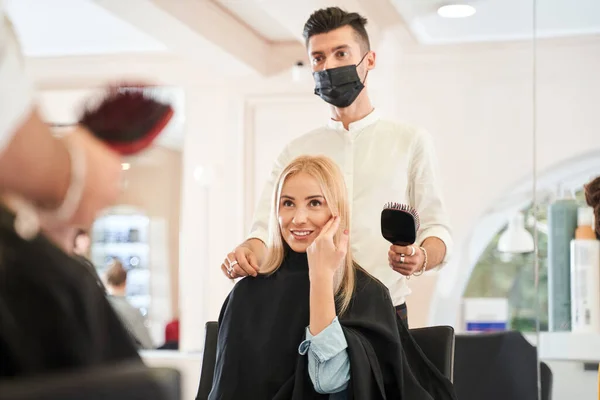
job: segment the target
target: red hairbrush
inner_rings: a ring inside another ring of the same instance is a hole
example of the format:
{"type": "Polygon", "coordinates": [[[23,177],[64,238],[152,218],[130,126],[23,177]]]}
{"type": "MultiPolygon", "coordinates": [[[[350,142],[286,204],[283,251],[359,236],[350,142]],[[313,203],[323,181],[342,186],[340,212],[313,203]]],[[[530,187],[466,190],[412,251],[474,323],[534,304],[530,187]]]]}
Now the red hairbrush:
{"type": "Polygon", "coordinates": [[[410,206],[403,204],[390,202],[385,204],[384,209],[381,214],[381,229],[383,237],[391,243],[395,245],[406,246],[414,244],[416,240],[416,236],[420,226],[419,216],[416,210],[410,206]]]}
{"type": "Polygon", "coordinates": [[[164,129],[173,116],[174,111],[171,105],[160,102],[145,93],[143,85],[120,85],[111,87],[98,104],[92,105],[88,104],[80,120],[80,124],[86,127],[96,137],[121,155],[129,155],[137,153],[148,147],[164,129]]]}
{"type": "MultiPolygon", "coordinates": [[[[143,85],[121,85],[110,87],[99,101],[88,102],[80,119],[80,124],[89,130],[94,136],[120,155],[131,155],[139,152],[149,147],[166,126],[173,116],[174,111],[171,105],[160,102],[150,96],[143,85]]],[[[67,145],[71,161],[71,182],[61,206],[51,212],[45,213],[58,221],[67,221],[75,212],[79,204],[84,189],[85,171],[85,154],[71,145],[67,145]]],[[[15,230],[23,239],[31,239],[38,233],[40,226],[38,210],[27,201],[16,196],[5,197],[5,202],[9,202],[15,212],[15,230]]]]}

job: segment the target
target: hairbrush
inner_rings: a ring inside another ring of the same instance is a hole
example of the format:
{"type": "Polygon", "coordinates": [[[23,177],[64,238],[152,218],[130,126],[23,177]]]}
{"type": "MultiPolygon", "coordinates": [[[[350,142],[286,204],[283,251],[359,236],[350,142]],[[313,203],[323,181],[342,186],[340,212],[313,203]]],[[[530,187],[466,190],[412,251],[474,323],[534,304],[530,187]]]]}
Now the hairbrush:
{"type": "Polygon", "coordinates": [[[416,236],[420,226],[419,216],[415,209],[405,204],[391,202],[385,204],[381,216],[381,231],[384,238],[394,245],[406,246],[414,244],[416,240],[416,236]]]}
{"type": "Polygon", "coordinates": [[[164,129],[175,113],[172,106],[158,101],[145,92],[143,85],[125,85],[110,87],[100,100],[95,102],[88,101],[80,119],[80,124],[85,127],[96,137],[113,150],[122,155],[129,155],[137,153],[148,147],[164,129]]]}
{"type": "MultiPolygon", "coordinates": [[[[149,147],[166,126],[173,116],[174,111],[171,105],[160,102],[153,98],[144,90],[147,86],[136,84],[113,85],[98,99],[91,98],[85,105],[79,123],[86,128],[98,139],[105,144],[112,150],[121,155],[131,155],[139,152],[149,147]]],[[[80,201],[83,192],[85,176],[85,157],[82,152],[67,143],[67,147],[71,160],[71,182],[61,206],[57,209],[47,214],[58,220],[66,221],[75,213],[80,201]]],[[[5,203],[11,207],[15,213],[14,229],[24,239],[30,239],[36,236],[40,229],[40,222],[37,209],[26,200],[17,196],[6,195],[3,199],[5,203]]]]}

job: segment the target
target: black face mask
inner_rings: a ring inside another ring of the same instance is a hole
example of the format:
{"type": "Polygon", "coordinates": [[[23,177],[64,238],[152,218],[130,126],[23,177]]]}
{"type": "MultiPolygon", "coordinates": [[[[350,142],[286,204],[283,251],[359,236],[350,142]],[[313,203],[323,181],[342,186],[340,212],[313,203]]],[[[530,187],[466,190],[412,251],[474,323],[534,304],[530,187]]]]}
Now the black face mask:
{"type": "Polygon", "coordinates": [[[358,75],[357,68],[362,62],[368,53],[363,56],[359,63],[355,65],[350,65],[313,72],[313,76],[315,81],[315,88],[314,93],[333,106],[340,108],[344,108],[350,106],[358,96],[364,87],[358,75]]]}

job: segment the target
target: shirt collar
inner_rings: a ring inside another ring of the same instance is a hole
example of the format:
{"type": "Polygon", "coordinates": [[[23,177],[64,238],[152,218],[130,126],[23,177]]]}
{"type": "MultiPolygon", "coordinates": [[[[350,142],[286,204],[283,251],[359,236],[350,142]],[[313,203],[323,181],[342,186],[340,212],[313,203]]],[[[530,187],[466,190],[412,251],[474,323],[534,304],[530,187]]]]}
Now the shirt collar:
{"type": "MultiPolygon", "coordinates": [[[[377,109],[375,109],[363,118],[357,121],[350,123],[348,128],[348,132],[352,133],[357,132],[368,126],[373,124],[380,119],[380,114],[377,109]]],[[[335,130],[345,131],[345,129],[342,122],[330,119],[328,123],[328,127],[335,130]]]]}

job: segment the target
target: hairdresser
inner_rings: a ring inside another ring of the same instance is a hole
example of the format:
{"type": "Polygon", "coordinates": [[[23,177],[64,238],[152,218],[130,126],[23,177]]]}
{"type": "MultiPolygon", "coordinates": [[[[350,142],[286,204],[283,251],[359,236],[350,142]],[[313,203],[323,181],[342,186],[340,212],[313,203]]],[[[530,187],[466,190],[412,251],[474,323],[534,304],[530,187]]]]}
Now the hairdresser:
{"type": "Polygon", "coordinates": [[[89,227],[99,211],[114,202],[118,196],[121,170],[119,158],[96,140],[83,128],[79,127],[63,139],[56,138],[42,119],[35,104],[33,84],[26,77],[20,49],[12,26],[5,14],[3,4],[0,0],[0,194],[13,193],[27,199],[47,215],[46,228],[61,230],[68,226],[89,227]],[[83,176],[71,173],[75,164],[85,163],[83,176]]]}
{"type": "MultiPolygon", "coordinates": [[[[376,67],[376,54],[371,48],[366,28],[366,19],[357,13],[349,13],[335,7],[315,11],[305,24],[303,34],[315,81],[315,93],[328,104],[331,118],[325,126],[308,133],[288,144],[276,161],[257,208],[251,232],[247,240],[226,256],[221,268],[228,277],[256,276],[266,252],[269,213],[273,196],[273,185],[282,169],[298,155],[325,155],[334,160],[343,171],[352,204],[350,243],[355,259],[361,266],[387,286],[399,316],[407,323],[405,296],[410,293],[406,280],[412,275],[418,275],[444,263],[452,243],[448,223],[434,166],[435,162],[434,147],[430,135],[422,129],[383,120],[371,104],[367,90],[369,73],[376,67]],[[403,203],[414,207],[420,215],[421,228],[413,246],[392,246],[381,236],[380,215],[386,202],[403,203]]],[[[292,222],[299,234],[311,234],[311,214],[309,212],[292,222]]],[[[306,199],[293,199],[305,203],[306,199]]]]}

